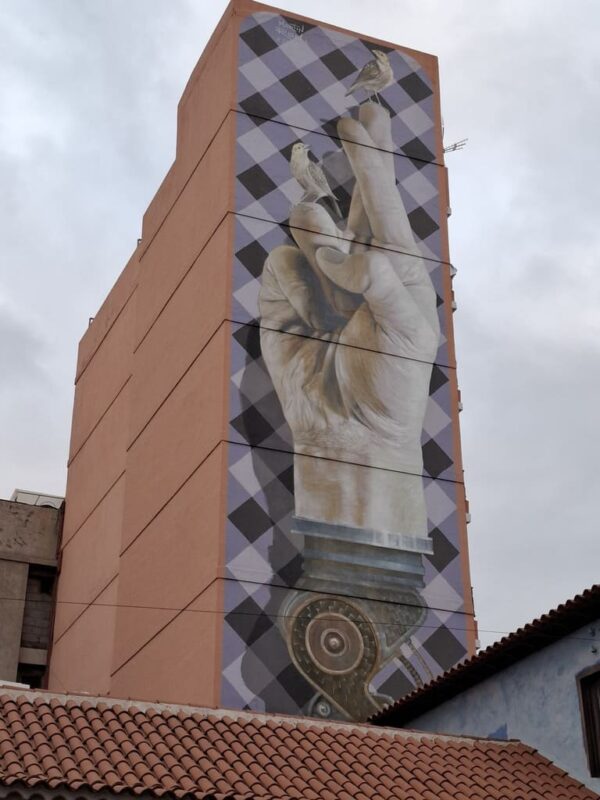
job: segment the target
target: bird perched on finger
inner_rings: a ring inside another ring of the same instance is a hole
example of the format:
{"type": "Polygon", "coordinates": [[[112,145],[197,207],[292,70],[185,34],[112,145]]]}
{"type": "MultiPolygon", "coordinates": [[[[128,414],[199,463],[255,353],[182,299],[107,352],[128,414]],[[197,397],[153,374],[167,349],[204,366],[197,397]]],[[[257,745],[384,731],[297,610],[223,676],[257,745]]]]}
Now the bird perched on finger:
{"type": "Polygon", "coordinates": [[[308,154],[310,150],[309,146],[298,141],[293,146],[291,151],[290,164],[291,173],[305,191],[304,200],[316,201],[322,198],[328,198],[331,202],[337,215],[341,218],[342,214],[337,200],[320,165],[311,161],[308,154]]]}
{"type": "Polygon", "coordinates": [[[372,51],[375,58],[368,62],[361,70],[346,93],[346,96],[354,94],[360,89],[364,89],[370,98],[373,94],[380,103],[378,93],[393,83],[394,77],[388,56],[385,52],[376,49],[372,51]]]}

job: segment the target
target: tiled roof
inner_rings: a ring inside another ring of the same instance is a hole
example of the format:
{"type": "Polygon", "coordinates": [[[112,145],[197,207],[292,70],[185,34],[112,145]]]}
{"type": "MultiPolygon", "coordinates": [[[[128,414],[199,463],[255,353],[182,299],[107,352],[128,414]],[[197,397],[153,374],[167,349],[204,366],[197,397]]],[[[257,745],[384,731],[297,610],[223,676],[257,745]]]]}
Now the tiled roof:
{"type": "Polygon", "coordinates": [[[464,691],[528,656],[554,643],[600,617],[600,583],[587,590],[495,643],[422,687],[410,693],[371,717],[370,722],[377,725],[404,726],[417,717],[447,701],[464,691]]]}
{"type": "Polygon", "coordinates": [[[7,690],[0,697],[0,784],[25,796],[33,787],[62,793],[88,791],[200,798],[204,799],[279,798],[310,800],[356,800],[398,798],[405,800],[596,800],[599,798],[531,748],[515,741],[503,742],[462,737],[440,736],[370,726],[239,712],[201,710],[188,707],[158,706],[31,692],[7,690]]]}

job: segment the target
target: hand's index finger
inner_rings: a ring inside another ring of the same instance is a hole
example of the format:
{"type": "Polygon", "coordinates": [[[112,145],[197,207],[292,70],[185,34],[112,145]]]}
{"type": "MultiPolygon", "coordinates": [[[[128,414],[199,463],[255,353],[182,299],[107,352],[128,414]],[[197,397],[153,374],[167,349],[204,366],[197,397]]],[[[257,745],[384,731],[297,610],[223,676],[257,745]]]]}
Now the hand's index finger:
{"type": "Polygon", "coordinates": [[[392,136],[391,123],[391,119],[388,111],[382,106],[372,102],[361,104],[358,114],[359,120],[362,124],[379,150],[387,171],[391,175],[395,175],[395,159],[394,154],[395,148],[392,136]]]}
{"type": "MultiPolygon", "coordinates": [[[[408,217],[395,183],[395,170],[389,167],[389,159],[394,157],[389,148],[385,153],[378,148],[377,144],[362,123],[346,116],[338,121],[338,129],[344,150],[349,159],[358,184],[366,213],[374,236],[377,240],[401,247],[409,252],[415,250],[415,243],[408,217]]],[[[383,138],[385,134],[379,121],[375,120],[375,128],[383,138]]]]}

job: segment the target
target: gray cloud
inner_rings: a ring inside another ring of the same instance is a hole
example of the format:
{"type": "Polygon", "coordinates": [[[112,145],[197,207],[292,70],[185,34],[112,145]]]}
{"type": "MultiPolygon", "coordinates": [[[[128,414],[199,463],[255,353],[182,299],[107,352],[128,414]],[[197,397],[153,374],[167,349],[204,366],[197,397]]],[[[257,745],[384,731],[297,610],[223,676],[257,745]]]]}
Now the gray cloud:
{"type": "Polygon", "coordinates": [[[0,340],[3,346],[0,352],[0,374],[10,378],[10,382],[5,380],[0,386],[0,393],[6,395],[15,388],[14,384],[26,384],[45,383],[47,378],[42,365],[44,347],[41,340],[32,329],[31,323],[28,324],[12,313],[4,306],[0,305],[0,340]]]}
{"type": "MultiPolygon", "coordinates": [[[[470,528],[473,583],[483,642],[495,638],[484,630],[508,631],[594,582],[600,550],[596,519],[598,428],[595,398],[598,393],[598,283],[600,163],[596,153],[599,109],[600,7],[592,0],[583,0],[570,7],[558,0],[482,3],[478,0],[379,0],[376,9],[358,0],[289,0],[290,9],[439,55],[447,141],[470,137],[466,150],[448,156],[453,210],[450,229],[458,309],[455,316],[460,383],[466,408],[461,417],[466,480],[474,518],[470,528]]],[[[0,468],[0,493],[5,496],[17,485],[60,493],[63,487],[77,340],[134,248],[144,210],[174,157],[176,101],[226,2],[199,3],[194,0],[104,0],[6,0],[0,7],[2,83],[0,87],[0,230],[0,291],[11,314],[1,339],[16,348],[3,359],[3,459],[0,468]]]]}

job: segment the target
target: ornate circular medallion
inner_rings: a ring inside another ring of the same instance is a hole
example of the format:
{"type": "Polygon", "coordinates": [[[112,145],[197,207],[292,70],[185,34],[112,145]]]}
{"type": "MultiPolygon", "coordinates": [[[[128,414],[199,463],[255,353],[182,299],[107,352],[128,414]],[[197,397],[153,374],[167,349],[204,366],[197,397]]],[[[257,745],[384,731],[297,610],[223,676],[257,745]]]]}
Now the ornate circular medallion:
{"type": "Polygon", "coordinates": [[[353,670],[359,665],[364,653],[364,646],[362,634],[356,624],[351,620],[339,613],[323,611],[309,621],[306,628],[305,635],[306,646],[312,660],[323,670],[331,674],[344,674],[353,670]]]}
{"type": "MultiPolygon", "coordinates": [[[[336,705],[354,718],[367,717],[379,706],[368,696],[368,682],[378,663],[379,651],[378,639],[372,624],[362,609],[338,596],[318,596],[296,606],[290,633],[290,651],[299,669],[311,683],[321,691],[321,700],[333,700],[336,705]]],[[[328,710],[324,707],[314,709],[319,716],[328,716],[328,710]]]]}

